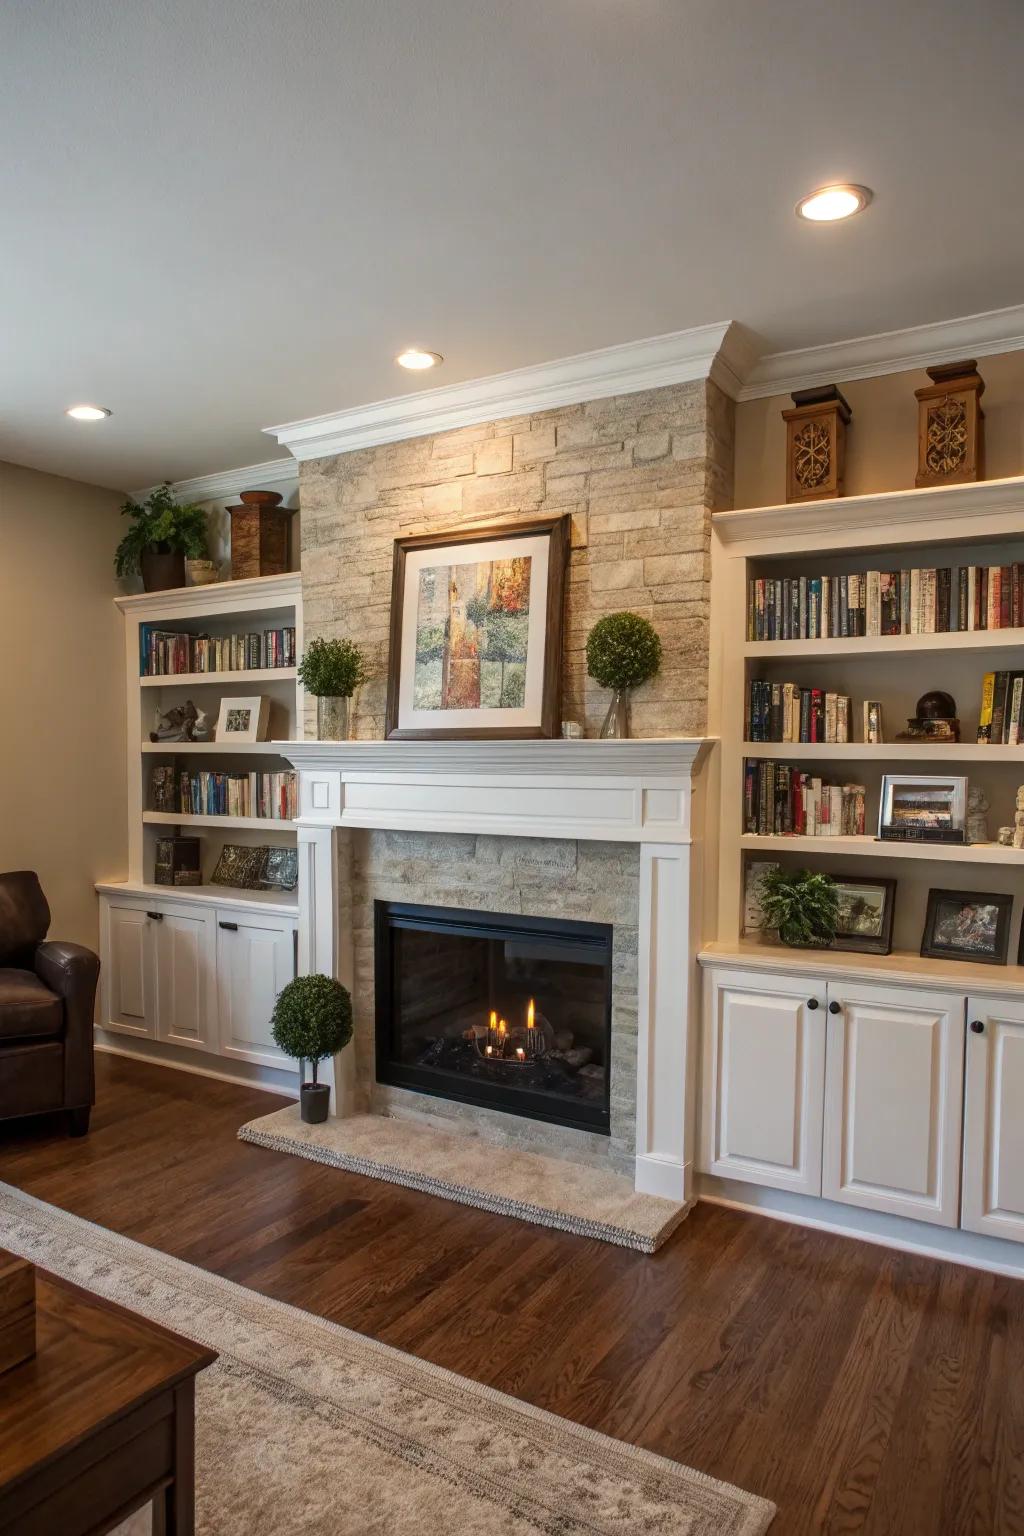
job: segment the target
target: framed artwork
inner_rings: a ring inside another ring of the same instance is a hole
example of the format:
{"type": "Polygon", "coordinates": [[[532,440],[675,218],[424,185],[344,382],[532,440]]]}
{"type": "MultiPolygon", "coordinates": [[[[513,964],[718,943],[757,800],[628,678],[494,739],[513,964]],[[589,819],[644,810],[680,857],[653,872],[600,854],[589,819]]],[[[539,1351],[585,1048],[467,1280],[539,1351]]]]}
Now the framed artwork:
{"type": "Polygon", "coordinates": [[[965,843],[967,779],[963,777],[892,775],[883,775],[880,803],[878,835],[880,839],[958,843],[965,843]]]}
{"type": "Polygon", "coordinates": [[[571,519],[568,515],[459,532],[396,539],[393,572],[386,734],[389,738],[443,739],[552,737],[560,731],[563,602],[571,519]]]}
{"type": "Polygon", "coordinates": [[[298,847],[269,846],[266,851],[266,859],[260,882],[262,888],[292,891],[298,886],[298,847]]]}
{"type": "Polygon", "coordinates": [[[744,867],[744,897],[742,931],[744,935],[749,935],[770,932],[766,927],[764,915],[761,905],[761,886],[766,875],[780,866],[776,861],[757,860],[748,858],[744,867]]]}
{"type": "Polygon", "coordinates": [[[257,695],[245,697],[225,697],[221,700],[215,739],[220,744],[247,744],[266,740],[269,715],[269,697],[257,695]]]}
{"type": "Polygon", "coordinates": [[[921,956],[1006,965],[1013,898],[1011,894],[965,892],[933,888],[929,893],[925,927],[921,948],[921,956]]]}
{"type": "Polygon", "coordinates": [[[248,889],[259,889],[262,885],[267,862],[268,849],[266,845],[253,846],[224,844],[211,878],[211,883],[248,889]]]}
{"type": "Polygon", "coordinates": [[[836,874],[831,877],[836,885],[839,902],[839,920],[833,948],[837,950],[883,954],[891,953],[896,887],[896,879],[887,877],[864,877],[857,875],[836,874]]]}

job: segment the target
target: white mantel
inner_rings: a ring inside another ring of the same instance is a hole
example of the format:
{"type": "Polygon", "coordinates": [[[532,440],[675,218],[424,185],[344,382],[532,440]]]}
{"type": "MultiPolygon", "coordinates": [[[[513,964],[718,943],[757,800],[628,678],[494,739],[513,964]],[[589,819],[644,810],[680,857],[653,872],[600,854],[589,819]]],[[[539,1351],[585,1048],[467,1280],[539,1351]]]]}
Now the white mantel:
{"type": "MultiPolygon", "coordinates": [[[[636,1189],[676,1200],[690,1198],[694,1129],[696,954],[699,947],[700,815],[693,810],[702,765],[714,743],[703,737],[641,740],[526,740],[291,742],[276,744],[299,773],[299,967],[303,972],[321,971],[351,982],[350,942],[340,921],[338,830],[347,828],[502,835],[639,843],[640,873],[636,1160],[636,1189]]],[[[345,1114],[350,1091],[342,1073],[335,1076],[334,1112],[345,1114]]]]}

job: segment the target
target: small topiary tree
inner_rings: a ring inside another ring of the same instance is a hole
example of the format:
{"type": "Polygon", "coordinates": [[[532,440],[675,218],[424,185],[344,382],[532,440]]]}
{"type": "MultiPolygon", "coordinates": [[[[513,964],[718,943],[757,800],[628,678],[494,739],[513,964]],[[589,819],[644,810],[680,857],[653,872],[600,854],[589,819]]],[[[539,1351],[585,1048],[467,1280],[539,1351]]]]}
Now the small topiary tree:
{"type": "Polygon", "coordinates": [[[298,668],[299,681],[309,694],[319,697],[350,697],[358,686],[366,680],[365,661],[361,649],[348,639],[329,639],[317,637],[309,641],[298,668]]]}
{"type": "Polygon", "coordinates": [[[625,611],[604,615],[593,627],[588,636],[586,650],[588,673],[602,686],[616,691],[641,685],[655,675],[660,665],[662,654],[661,640],[653,626],[648,620],[632,612],[625,611]]]}
{"type": "Polygon", "coordinates": [[[284,987],[278,997],[272,1016],[272,1033],[275,1043],[288,1056],[309,1061],[312,1066],[312,1083],[317,1084],[317,1063],[341,1051],[352,1038],[353,1028],[351,998],[345,986],[325,974],[299,975],[284,987]]]}

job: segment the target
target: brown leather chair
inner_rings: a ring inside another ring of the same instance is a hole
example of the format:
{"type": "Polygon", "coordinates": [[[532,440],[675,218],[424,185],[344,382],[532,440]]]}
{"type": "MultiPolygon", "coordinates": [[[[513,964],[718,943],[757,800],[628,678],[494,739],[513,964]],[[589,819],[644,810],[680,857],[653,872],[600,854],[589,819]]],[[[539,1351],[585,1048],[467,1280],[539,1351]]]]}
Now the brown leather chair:
{"type": "Polygon", "coordinates": [[[67,1110],[71,1135],[86,1135],[94,1096],[93,1017],[100,960],[92,951],[73,943],[45,940],[52,916],[35,872],[23,871],[0,874],[0,1119],[67,1110]]]}

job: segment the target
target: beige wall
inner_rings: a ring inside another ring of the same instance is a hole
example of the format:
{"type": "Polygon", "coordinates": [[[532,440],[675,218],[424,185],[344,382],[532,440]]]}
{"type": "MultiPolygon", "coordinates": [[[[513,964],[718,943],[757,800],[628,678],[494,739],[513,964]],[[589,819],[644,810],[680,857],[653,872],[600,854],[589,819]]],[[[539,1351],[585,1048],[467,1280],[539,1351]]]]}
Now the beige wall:
{"type": "Polygon", "coordinates": [[[125,783],[124,662],[122,624],[112,600],[117,590],[111,557],[122,530],[117,493],[0,462],[0,828],[0,869],[34,868],[38,872],[54,916],[50,935],[98,947],[96,879],[125,877],[127,868],[125,783]]]}
{"type": "Polygon", "coordinates": [[[632,728],[638,737],[703,734],[707,705],[710,509],[730,505],[733,407],[716,385],[696,382],[573,406],[301,463],[303,621],[306,636],[353,637],[367,652],[371,676],[356,702],[356,735],[380,738],[384,728],[393,544],[397,536],[477,526],[551,514],[572,513],[573,531],[566,611],[563,717],[583,721],[590,736],[598,733],[610,696],[587,678],[584,649],[587,633],[601,614],[626,608],[649,618],[662,638],[664,653],[660,675],[635,693],[632,728]]]}
{"type": "MultiPolygon", "coordinates": [[[[913,391],[931,383],[923,369],[839,383],[854,413],[847,437],[846,495],[913,488],[917,467],[917,404],[913,391]]],[[[785,501],[785,426],[780,413],[792,404],[789,394],[741,402],[736,409],[735,504],[738,508],[779,504],[785,501]]],[[[985,479],[1013,476],[1024,472],[1024,350],[978,359],[978,367],[987,387],[981,401],[985,415],[986,449],[985,479]]]]}

